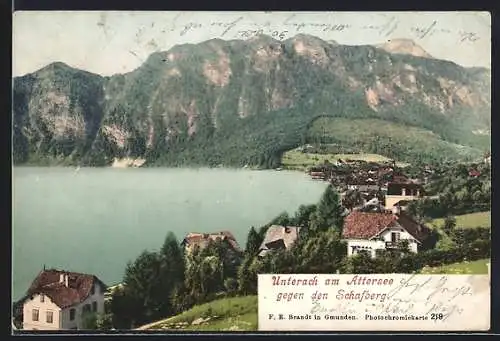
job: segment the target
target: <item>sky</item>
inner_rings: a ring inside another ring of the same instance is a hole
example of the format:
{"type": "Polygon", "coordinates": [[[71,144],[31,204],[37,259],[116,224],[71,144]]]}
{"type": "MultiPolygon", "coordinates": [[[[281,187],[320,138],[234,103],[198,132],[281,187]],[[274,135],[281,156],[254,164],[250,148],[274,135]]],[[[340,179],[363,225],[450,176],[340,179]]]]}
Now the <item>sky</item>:
{"type": "Polygon", "coordinates": [[[178,44],[201,42],[212,38],[231,39],[249,39],[253,34],[264,33],[279,39],[286,39],[300,33],[310,34],[325,40],[333,40],[341,44],[353,45],[368,44],[380,44],[392,39],[411,39],[435,58],[449,60],[466,67],[491,67],[491,15],[487,12],[169,12],[109,11],[105,12],[33,11],[14,12],[13,23],[13,77],[33,72],[53,62],[59,61],[80,69],[106,76],[128,72],[140,66],[152,52],[165,51],[178,44]]]}

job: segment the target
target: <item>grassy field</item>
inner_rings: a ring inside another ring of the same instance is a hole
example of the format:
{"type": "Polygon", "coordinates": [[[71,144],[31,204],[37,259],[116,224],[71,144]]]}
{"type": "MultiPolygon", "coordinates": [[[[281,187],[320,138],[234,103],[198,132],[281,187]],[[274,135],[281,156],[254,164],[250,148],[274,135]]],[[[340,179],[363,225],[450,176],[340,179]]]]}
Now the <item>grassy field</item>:
{"type": "Polygon", "coordinates": [[[371,153],[377,145],[376,151],[390,151],[389,155],[397,155],[397,166],[404,167],[408,165],[408,160],[414,160],[424,155],[432,156],[436,158],[447,158],[458,159],[480,155],[479,150],[445,141],[431,131],[399,124],[379,119],[353,119],[322,117],[313,122],[308,132],[308,139],[312,141],[330,139],[332,143],[364,152],[357,154],[327,154],[303,153],[298,149],[290,150],[283,155],[282,162],[284,169],[303,170],[322,163],[326,160],[333,162],[340,158],[347,159],[378,162],[390,160],[388,156],[371,153]]]}
{"type": "MultiPolygon", "coordinates": [[[[487,227],[491,227],[491,211],[484,212],[480,212],[462,215],[456,216],[456,226],[459,228],[464,228],[487,227]]],[[[444,218],[433,219],[432,224],[440,229],[444,224],[444,218]]]]}
{"type": "Polygon", "coordinates": [[[141,330],[169,330],[224,331],[253,331],[257,330],[257,296],[246,296],[240,297],[226,298],[214,301],[194,307],[176,316],[138,328],[141,330]]]}
{"type": "Polygon", "coordinates": [[[488,274],[487,262],[488,264],[491,260],[489,259],[476,260],[478,261],[456,263],[443,266],[435,267],[425,267],[419,272],[422,274],[488,274]]]}
{"type": "MultiPolygon", "coordinates": [[[[282,160],[283,167],[287,169],[300,170],[306,170],[312,166],[316,166],[322,163],[326,160],[333,162],[339,159],[346,160],[358,160],[370,162],[383,162],[391,160],[384,156],[377,154],[364,153],[356,154],[327,154],[305,153],[302,152],[298,149],[294,149],[284,153],[282,160]]],[[[396,162],[396,164],[401,167],[407,166],[409,164],[396,162]]]]}

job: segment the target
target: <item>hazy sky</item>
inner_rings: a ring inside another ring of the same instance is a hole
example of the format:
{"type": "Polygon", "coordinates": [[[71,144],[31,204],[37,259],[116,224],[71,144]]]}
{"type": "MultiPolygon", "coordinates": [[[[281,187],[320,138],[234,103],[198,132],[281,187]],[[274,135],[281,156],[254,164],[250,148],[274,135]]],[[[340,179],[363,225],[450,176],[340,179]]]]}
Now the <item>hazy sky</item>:
{"type": "Polygon", "coordinates": [[[453,61],[464,66],[479,66],[490,67],[491,57],[491,18],[488,12],[274,12],[72,12],[36,12],[15,12],[13,20],[13,75],[18,76],[35,71],[54,61],[60,61],[77,68],[104,75],[127,72],[137,68],[152,52],[167,50],[176,44],[200,42],[211,38],[234,39],[245,39],[258,32],[285,39],[300,33],[312,34],[326,40],[334,40],[341,44],[381,44],[389,39],[402,38],[412,39],[434,57],[453,61]]]}

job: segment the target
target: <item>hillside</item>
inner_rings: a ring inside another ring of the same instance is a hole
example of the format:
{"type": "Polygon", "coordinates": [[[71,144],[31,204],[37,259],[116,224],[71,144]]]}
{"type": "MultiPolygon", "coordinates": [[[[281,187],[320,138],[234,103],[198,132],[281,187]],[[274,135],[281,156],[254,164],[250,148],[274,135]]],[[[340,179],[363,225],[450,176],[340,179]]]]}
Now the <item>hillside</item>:
{"type": "Polygon", "coordinates": [[[253,331],[257,330],[257,296],[245,296],[241,297],[227,298],[217,300],[194,307],[176,316],[160,321],[155,322],[136,329],[139,330],[176,330],[199,331],[253,331]]]}
{"type": "Polygon", "coordinates": [[[451,158],[456,158],[464,160],[474,160],[482,153],[480,149],[469,147],[448,142],[430,130],[414,127],[377,119],[354,119],[323,117],[313,122],[307,132],[307,140],[314,143],[324,143],[339,146],[339,154],[347,150],[351,152],[379,154],[400,161],[412,163],[419,162],[427,162],[451,158]]]}
{"type": "MultiPolygon", "coordinates": [[[[139,68],[126,74],[103,77],[70,67],[62,63],[54,63],[36,72],[14,79],[13,155],[15,164],[59,163],[98,166],[109,165],[117,158],[146,159],[146,165],[208,165],[277,167],[283,152],[307,142],[309,125],[317,118],[323,116],[350,119],[377,119],[428,130],[444,141],[483,149],[489,144],[491,83],[490,71],[482,68],[464,68],[451,62],[401,53],[402,46],[347,46],[324,41],[315,37],[301,34],[284,41],[278,41],[264,35],[246,41],[213,39],[196,45],[190,44],[176,46],[168,51],[153,53],[139,68]]],[[[415,51],[421,51],[414,43],[404,43],[415,51]]],[[[453,158],[461,158],[460,154],[445,154],[453,158]]]]}

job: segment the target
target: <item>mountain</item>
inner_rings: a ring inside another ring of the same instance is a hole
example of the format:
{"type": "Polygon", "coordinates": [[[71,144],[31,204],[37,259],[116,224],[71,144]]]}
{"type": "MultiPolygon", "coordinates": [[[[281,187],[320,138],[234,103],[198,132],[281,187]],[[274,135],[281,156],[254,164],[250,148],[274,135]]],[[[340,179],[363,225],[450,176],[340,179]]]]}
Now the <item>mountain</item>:
{"type": "MultiPolygon", "coordinates": [[[[356,119],[376,119],[427,130],[443,141],[469,147],[479,153],[489,146],[490,115],[491,87],[490,70],[481,68],[465,68],[451,62],[407,54],[386,52],[387,47],[339,45],[335,42],[326,42],[316,37],[300,34],[283,42],[264,35],[244,41],[212,39],[199,44],[178,45],[165,52],[153,53],[140,67],[129,73],[106,77],[75,69],[59,62],[27,75],[15,78],[13,88],[13,156],[15,164],[109,165],[116,158],[140,158],[146,160],[146,165],[181,165],[230,166],[254,165],[276,167],[283,152],[308,142],[310,127],[321,117],[356,119]]],[[[463,158],[463,153],[428,156],[435,158],[463,158]]],[[[404,158],[412,158],[411,154],[405,153],[404,158]]]]}
{"type": "Polygon", "coordinates": [[[401,39],[393,39],[383,44],[378,45],[376,46],[390,53],[412,55],[412,56],[428,58],[434,58],[420,46],[416,44],[413,40],[409,39],[405,39],[399,38],[401,39]]]}

